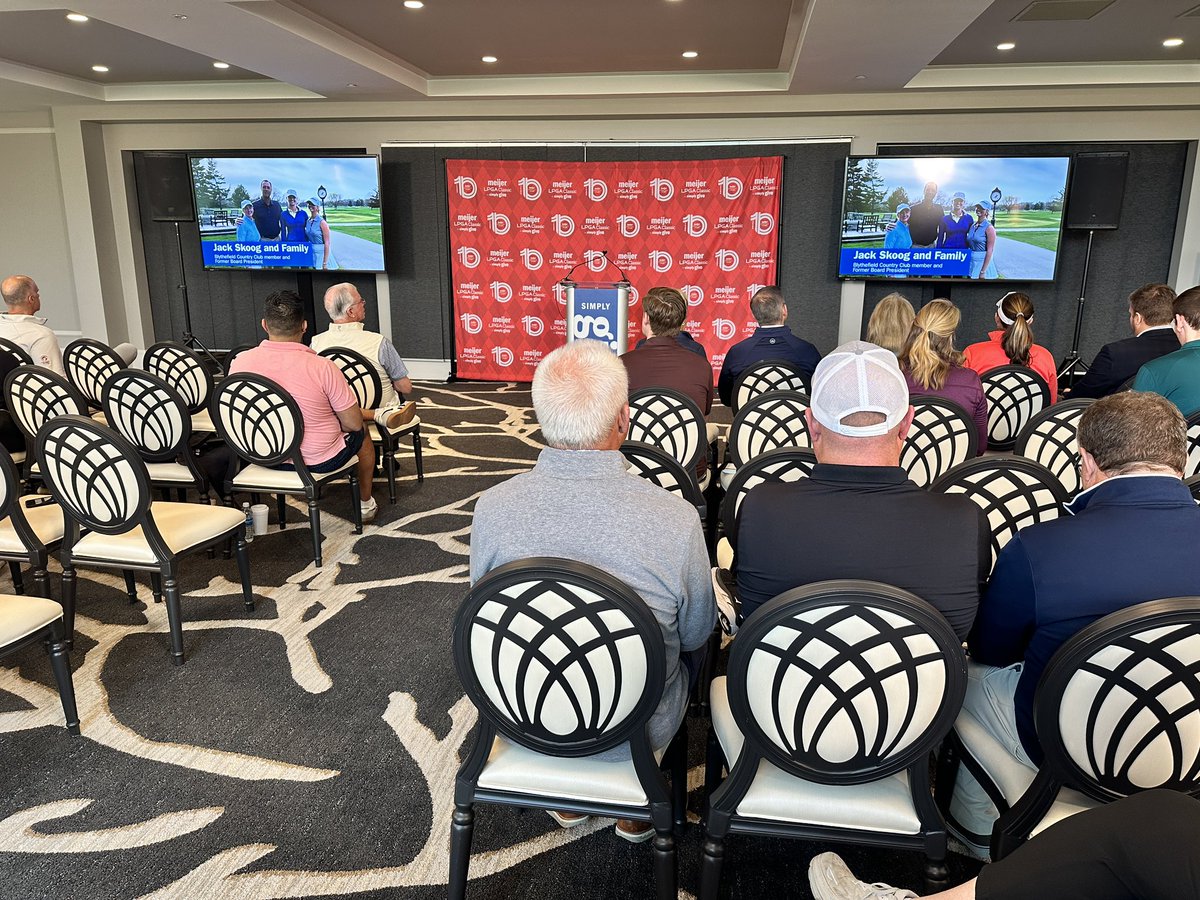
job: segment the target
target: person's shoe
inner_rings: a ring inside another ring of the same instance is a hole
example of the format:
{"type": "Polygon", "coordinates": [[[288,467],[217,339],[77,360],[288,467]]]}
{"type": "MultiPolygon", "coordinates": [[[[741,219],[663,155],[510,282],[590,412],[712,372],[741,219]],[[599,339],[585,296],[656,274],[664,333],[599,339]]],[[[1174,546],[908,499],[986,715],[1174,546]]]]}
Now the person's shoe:
{"type": "Polygon", "coordinates": [[[583,814],[563,812],[549,809],[545,811],[563,828],[571,828],[580,825],[589,820],[590,816],[583,814]]]}
{"type": "Polygon", "coordinates": [[[909,890],[896,888],[882,883],[869,884],[854,877],[842,859],[836,853],[826,852],[813,858],[809,867],[809,884],[815,900],[917,900],[918,895],[909,890]]]}
{"type": "Polygon", "coordinates": [[[641,843],[651,839],[654,835],[653,823],[618,819],[615,826],[616,833],[624,839],[632,843],[641,843]]]}
{"type": "Polygon", "coordinates": [[[398,406],[375,411],[375,422],[390,430],[397,429],[411,422],[416,415],[416,404],[413,400],[398,406]]]}
{"type": "Polygon", "coordinates": [[[373,496],[368,502],[360,502],[360,510],[362,523],[367,524],[375,519],[379,508],[376,500],[373,496]]]}
{"type": "Polygon", "coordinates": [[[725,572],[718,567],[712,567],[711,576],[715,597],[719,623],[724,633],[732,637],[737,633],[739,625],[736,603],[732,597],[725,579],[725,572]]]}

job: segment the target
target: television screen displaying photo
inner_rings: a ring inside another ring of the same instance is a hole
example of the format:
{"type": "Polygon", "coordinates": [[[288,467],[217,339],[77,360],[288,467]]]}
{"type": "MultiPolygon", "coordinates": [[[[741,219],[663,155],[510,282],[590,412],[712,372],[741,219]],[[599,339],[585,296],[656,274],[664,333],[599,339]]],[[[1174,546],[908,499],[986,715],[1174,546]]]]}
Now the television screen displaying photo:
{"type": "Polygon", "coordinates": [[[190,165],[204,266],[209,269],[259,269],[384,271],[378,158],[374,156],[336,156],[293,155],[270,157],[190,157],[190,165]]]}
{"type": "Polygon", "coordinates": [[[1052,281],[1055,275],[1068,177],[1070,157],[849,157],[840,234],[839,277],[855,279],[964,279],[1052,281]]]}

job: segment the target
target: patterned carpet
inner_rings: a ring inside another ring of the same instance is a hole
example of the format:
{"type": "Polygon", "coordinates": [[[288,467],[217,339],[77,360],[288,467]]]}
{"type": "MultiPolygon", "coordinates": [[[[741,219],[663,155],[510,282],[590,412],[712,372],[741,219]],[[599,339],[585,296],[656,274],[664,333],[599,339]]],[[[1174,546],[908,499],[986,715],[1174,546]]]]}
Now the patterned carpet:
{"type": "MultiPolygon", "coordinates": [[[[430,898],[445,896],[452,789],[459,753],[476,718],[455,677],[449,650],[452,619],[466,588],[472,503],[481,491],[531,465],[540,446],[526,386],[421,384],[426,479],[416,483],[410,453],[402,451],[398,503],[388,507],[384,482],[376,482],[382,515],[359,536],[351,534],[345,490],[335,490],[323,504],[325,566],[315,570],[302,506],[293,503],[288,530],[259,537],[250,547],[257,610],[244,613],[233,560],[186,557],[182,571],[186,666],[170,665],[165,607],[152,602],[148,583],[139,584],[141,603],[130,605],[118,580],[82,570],[73,666],[83,736],[68,736],[45,654],[37,647],[5,659],[0,672],[0,898],[286,898],[332,896],[430,898]]],[[[471,898],[545,897],[556,900],[652,895],[650,847],[616,839],[608,819],[563,831],[541,812],[481,807],[475,832],[471,898]]],[[[819,845],[733,838],[727,846],[726,896],[808,897],[804,869],[819,845]]],[[[865,876],[919,888],[921,868],[917,855],[850,850],[846,858],[865,876]]],[[[691,827],[680,845],[680,897],[694,896],[699,856],[699,830],[691,827]]],[[[691,727],[693,810],[698,810],[705,722],[691,727]]],[[[967,878],[976,866],[952,856],[953,881],[967,878]]]]}

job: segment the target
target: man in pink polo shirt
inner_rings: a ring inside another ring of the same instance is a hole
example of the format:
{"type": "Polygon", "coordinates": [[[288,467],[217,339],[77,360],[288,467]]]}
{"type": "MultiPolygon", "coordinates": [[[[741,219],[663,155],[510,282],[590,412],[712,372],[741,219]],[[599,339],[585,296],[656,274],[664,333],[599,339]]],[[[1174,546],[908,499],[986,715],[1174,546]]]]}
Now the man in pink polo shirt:
{"type": "Polygon", "coordinates": [[[321,357],[301,341],[307,327],[301,299],[294,291],[273,292],[266,300],[262,325],[269,337],[257,347],[239,354],[229,368],[230,374],[251,373],[265,376],[280,385],[298,404],[304,424],[304,432],[300,448],[301,456],[309,470],[316,473],[336,471],[357,453],[362,517],[364,523],[374,519],[379,507],[372,494],[375,453],[373,442],[364,440],[364,422],[356,397],[337,365],[331,360],[321,357]]]}

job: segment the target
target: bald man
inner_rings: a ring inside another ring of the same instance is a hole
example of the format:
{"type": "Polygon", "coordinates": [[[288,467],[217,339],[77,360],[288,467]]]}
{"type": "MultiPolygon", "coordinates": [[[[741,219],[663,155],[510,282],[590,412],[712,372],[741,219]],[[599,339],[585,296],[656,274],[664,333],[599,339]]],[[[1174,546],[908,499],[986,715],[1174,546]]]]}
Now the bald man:
{"type": "Polygon", "coordinates": [[[15,343],[27,352],[35,364],[49,369],[60,375],[65,375],[61,350],[55,332],[46,325],[46,319],[36,315],[42,306],[38,286],[29,275],[15,275],[4,279],[0,284],[0,291],[7,310],[0,315],[0,336],[15,343]]]}

